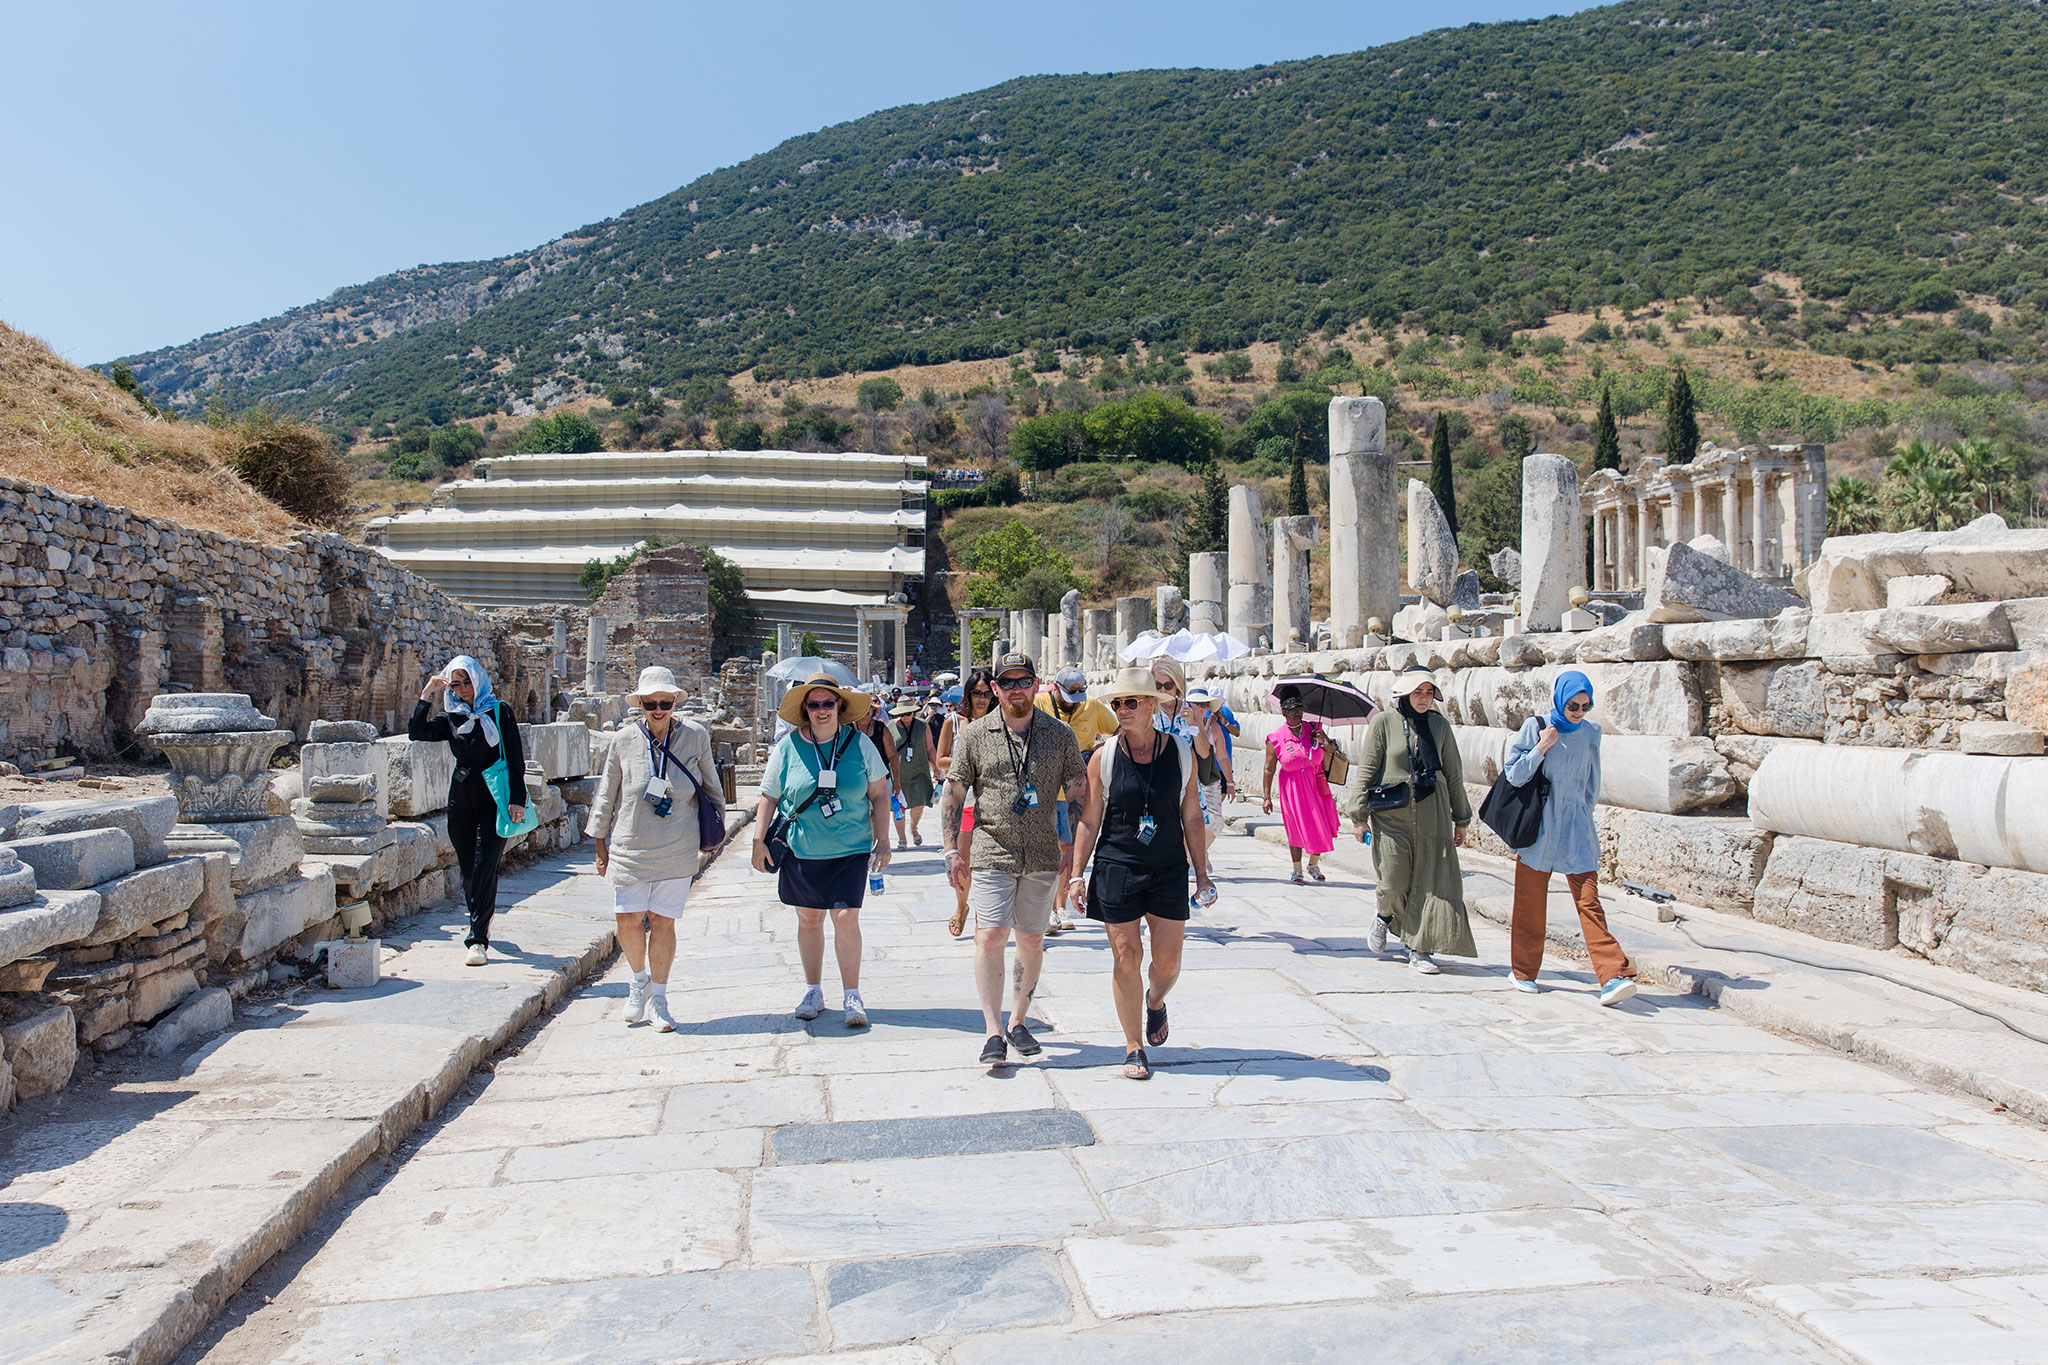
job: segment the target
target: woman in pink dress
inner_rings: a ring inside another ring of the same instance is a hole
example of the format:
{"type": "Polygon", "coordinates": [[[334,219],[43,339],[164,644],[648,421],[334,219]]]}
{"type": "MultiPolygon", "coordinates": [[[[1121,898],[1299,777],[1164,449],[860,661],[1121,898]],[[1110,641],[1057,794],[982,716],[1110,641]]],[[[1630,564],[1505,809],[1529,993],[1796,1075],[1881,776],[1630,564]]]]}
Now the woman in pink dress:
{"type": "Polygon", "coordinates": [[[1280,806],[1293,864],[1292,881],[1298,885],[1309,879],[1319,883],[1327,880],[1319,865],[1319,855],[1331,851],[1338,826],[1337,809],[1323,772],[1324,751],[1329,742],[1320,726],[1303,718],[1303,701],[1296,690],[1289,687],[1278,694],[1284,725],[1267,735],[1268,752],[1263,781],[1265,813],[1274,809],[1274,787],[1277,773],[1280,806]],[[1307,854],[1306,878],[1303,869],[1303,853],[1307,854]]]}

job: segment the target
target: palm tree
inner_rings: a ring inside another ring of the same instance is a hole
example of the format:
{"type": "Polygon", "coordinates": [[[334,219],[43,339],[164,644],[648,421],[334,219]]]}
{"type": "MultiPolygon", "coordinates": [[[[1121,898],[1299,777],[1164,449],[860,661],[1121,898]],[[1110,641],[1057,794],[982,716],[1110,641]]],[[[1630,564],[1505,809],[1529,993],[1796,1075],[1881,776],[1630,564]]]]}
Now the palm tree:
{"type": "Polygon", "coordinates": [[[1827,528],[1830,535],[1862,534],[1882,529],[1883,511],[1876,488],[1866,481],[1850,476],[1842,476],[1833,481],[1827,492],[1827,528]]]}
{"type": "Polygon", "coordinates": [[[2016,471],[2015,462],[2008,456],[2000,453],[1990,438],[1979,436],[1962,441],[1954,452],[1957,473],[1968,490],[1976,509],[1981,512],[1995,512],[2001,496],[2008,495],[2016,471]]]}
{"type": "Polygon", "coordinates": [[[1902,530],[1916,529],[1942,531],[1955,529],[1969,519],[1972,509],[1968,488],[1949,462],[1937,460],[1895,482],[1891,497],[1893,529],[1902,530]]]}

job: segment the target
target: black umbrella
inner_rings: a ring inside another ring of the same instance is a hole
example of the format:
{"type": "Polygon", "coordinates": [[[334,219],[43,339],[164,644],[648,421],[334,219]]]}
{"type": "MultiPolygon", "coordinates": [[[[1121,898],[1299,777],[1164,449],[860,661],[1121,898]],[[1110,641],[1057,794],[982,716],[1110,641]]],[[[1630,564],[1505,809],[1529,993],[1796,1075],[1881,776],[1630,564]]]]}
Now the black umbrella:
{"type": "Polygon", "coordinates": [[[1291,689],[1300,695],[1305,717],[1331,727],[1359,726],[1368,723],[1381,709],[1366,693],[1347,684],[1308,675],[1275,680],[1270,698],[1277,707],[1282,692],[1291,689]]]}

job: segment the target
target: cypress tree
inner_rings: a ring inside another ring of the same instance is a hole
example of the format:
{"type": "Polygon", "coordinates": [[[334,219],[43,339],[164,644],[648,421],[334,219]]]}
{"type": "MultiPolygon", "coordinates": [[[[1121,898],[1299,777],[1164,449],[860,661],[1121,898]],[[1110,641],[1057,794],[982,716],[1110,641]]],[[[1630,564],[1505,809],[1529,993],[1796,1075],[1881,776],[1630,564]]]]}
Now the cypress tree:
{"type": "Polygon", "coordinates": [[[1675,363],[1673,377],[1667,390],[1665,408],[1659,444],[1671,465],[1688,465],[1698,452],[1699,434],[1695,403],[1690,386],[1688,373],[1682,364],[1675,363]]]}
{"type": "Polygon", "coordinates": [[[1450,433],[1447,415],[1440,411],[1436,418],[1431,445],[1431,465],[1428,486],[1443,512],[1454,540],[1459,530],[1452,473],[1450,433]]]}
{"type": "Polygon", "coordinates": [[[1287,497],[1287,516],[1306,516],[1311,514],[1307,486],[1305,457],[1298,442],[1292,457],[1287,497]]]}
{"type": "Polygon", "coordinates": [[[1202,486],[1194,498],[1180,538],[1179,548],[1184,564],[1185,556],[1228,549],[1229,493],[1220,462],[1210,461],[1201,469],[1202,486]]]}
{"type": "Polygon", "coordinates": [[[1594,432],[1593,469],[1618,469],[1622,466],[1617,424],[1612,405],[1611,386],[1603,386],[1594,432]]]}

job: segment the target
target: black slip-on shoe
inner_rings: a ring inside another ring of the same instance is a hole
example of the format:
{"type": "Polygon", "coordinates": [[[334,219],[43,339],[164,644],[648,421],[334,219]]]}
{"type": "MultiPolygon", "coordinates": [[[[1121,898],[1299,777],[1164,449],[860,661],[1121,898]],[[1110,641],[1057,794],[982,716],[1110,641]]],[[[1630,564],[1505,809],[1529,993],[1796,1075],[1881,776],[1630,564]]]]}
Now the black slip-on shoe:
{"type": "Polygon", "coordinates": [[[980,1054],[980,1062],[987,1064],[999,1064],[1008,1061],[1008,1046],[1003,1036],[999,1034],[989,1036],[980,1054]]]}
{"type": "Polygon", "coordinates": [[[1014,1045],[1020,1055],[1026,1057],[1035,1057],[1043,1051],[1041,1045],[1022,1023],[1018,1023],[1011,1028],[1008,1035],[1010,1043],[1014,1045]]]}

